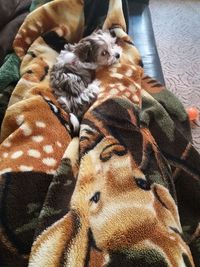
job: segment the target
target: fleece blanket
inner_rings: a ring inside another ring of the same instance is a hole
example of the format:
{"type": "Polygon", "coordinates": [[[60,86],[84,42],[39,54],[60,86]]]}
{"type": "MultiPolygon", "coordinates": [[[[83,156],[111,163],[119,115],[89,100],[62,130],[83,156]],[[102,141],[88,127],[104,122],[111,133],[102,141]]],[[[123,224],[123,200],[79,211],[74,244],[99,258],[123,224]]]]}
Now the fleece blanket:
{"type": "Polygon", "coordinates": [[[30,12],[49,0],[12,0],[8,1],[0,0],[0,14],[1,18],[0,25],[0,82],[0,126],[1,124],[7,107],[8,101],[15,86],[20,77],[19,71],[20,61],[19,59],[13,51],[12,44],[16,34],[19,28],[23,22],[28,13],[30,8],[30,12]]]}
{"type": "Polygon", "coordinates": [[[97,99],[83,117],[79,135],[75,137],[70,127],[69,115],[62,110],[52,93],[49,83],[49,70],[55,61],[56,56],[66,42],[77,42],[82,36],[84,29],[84,3],[80,0],[54,0],[39,7],[28,15],[18,32],[14,42],[14,49],[21,62],[20,72],[21,77],[11,96],[1,129],[0,166],[0,266],[29,266],[33,267],[46,266],[54,267],[61,266],[75,267],[90,266],[100,267],[107,266],[157,266],[161,267],[200,266],[200,156],[193,146],[187,114],[178,99],[163,86],[143,73],[140,63],[140,56],[126,32],[126,26],[122,10],[121,0],[110,0],[106,18],[102,25],[104,29],[113,29],[118,39],[118,43],[122,48],[122,56],[119,63],[96,72],[96,78],[100,83],[100,92],[97,99]]]}

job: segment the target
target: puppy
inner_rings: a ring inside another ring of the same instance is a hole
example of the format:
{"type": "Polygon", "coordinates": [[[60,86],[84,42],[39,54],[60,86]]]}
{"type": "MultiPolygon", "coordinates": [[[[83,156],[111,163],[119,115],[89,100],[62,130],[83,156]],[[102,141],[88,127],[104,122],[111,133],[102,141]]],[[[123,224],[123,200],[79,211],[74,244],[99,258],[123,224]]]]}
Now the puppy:
{"type": "Polygon", "coordinates": [[[58,56],[55,64],[52,68],[50,74],[50,82],[54,93],[62,107],[66,112],[70,113],[72,125],[77,132],[78,127],[76,117],[80,120],[82,116],[96,98],[99,91],[99,85],[95,79],[95,71],[99,68],[111,65],[115,63],[119,60],[121,53],[121,48],[116,43],[116,38],[112,36],[109,31],[97,30],[90,35],[84,38],[78,43],[73,45],[71,44],[66,44],[65,47],[58,56]]]}

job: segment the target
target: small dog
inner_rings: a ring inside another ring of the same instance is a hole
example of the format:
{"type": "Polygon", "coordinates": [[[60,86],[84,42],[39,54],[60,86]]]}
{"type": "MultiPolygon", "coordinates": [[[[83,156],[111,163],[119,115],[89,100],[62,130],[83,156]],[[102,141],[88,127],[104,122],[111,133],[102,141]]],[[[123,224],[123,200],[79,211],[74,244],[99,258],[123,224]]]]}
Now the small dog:
{"type": "Polygon", "coordinates": [[[54,66],[52,68],[50,74],[50,82],[55,95],[62,108],[71,115],[71,120],[73,127],[77,129],[77,127],[73,114],[80,120],[82,116],[96,98],[99,91],[99,85],[95,79],[95,70],[104,66],[108,66],[114,64],[119,60],[121,53],[121,48],[116,43],[116,38],[112,36],[109,31],[97,30],[90,35],[84,38],[78,43],[73,45],[71,44],[66,44],[65,49],[61,51],[54,66]]]}

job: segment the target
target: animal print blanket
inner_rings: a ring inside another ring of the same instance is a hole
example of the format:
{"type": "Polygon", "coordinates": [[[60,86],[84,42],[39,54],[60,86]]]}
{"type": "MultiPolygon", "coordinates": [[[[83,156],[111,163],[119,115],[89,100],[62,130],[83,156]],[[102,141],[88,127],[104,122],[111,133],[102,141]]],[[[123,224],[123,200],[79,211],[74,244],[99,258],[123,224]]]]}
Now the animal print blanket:
{"type": "Polygon", "coordinates": [[[84,29],[83,0],[54,0],[34,10],[25,20],[14,41],[15,52],[22,61],[20,69],[21,77],[11,96],[1,130],[0,165],[0,266],[7,267],[29,266],[34,267],[44,266],[55,267],[62,266],[75,267],[92,266],[97,267],[110,266],[174,266],[200,266],[200,156],[191,143],[191,133],[186,112],[178,99],[163,86],[143,73],[143,69],[139,66],[140,56],[126,32],[126,26],[122,10],[121,0],[110,0],[107,16],[103,24],[104,29],[113,28],[123,51],[120,63],[97,71],[96,77],[100,82],[101,91],[96,101],[85,114],[82,120],[79,137],[73,136],[69,122],[69,115],[60,108],[49,85],[49,71],[65,42],[76,42],[81,38],[84,29]]]}

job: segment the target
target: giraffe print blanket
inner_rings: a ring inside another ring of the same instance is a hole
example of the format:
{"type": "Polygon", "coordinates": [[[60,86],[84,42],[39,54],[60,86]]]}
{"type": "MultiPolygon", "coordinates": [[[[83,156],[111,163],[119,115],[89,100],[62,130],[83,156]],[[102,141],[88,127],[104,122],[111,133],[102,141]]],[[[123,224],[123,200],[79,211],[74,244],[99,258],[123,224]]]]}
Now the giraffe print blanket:
{"type": "Polygon", "coordinates": [[[21,78],[13,92],[1,127],[0,167],[0,266],[14,266],[49,267],[66,266],[70,267],[137,266],[178,266],[200,266],[200,156],[192,145],[190,128],[186,112],[178,99],[163,86],[153,79],[145,75],[140,65],[140,56],[126,32],[126,26],[123,14],[121,0],[110,0],[106,19],[103,24],[104,29],[113,28],[123,51],[120,63],[96,72],[96,78],[100,83],[100,93],[97,99],[85,114],[82,120],[79,137],[74,137],[69,126],[69,115],[62,110],[52,93],[49,83],[49,70],[52,66],[59,51],[65,42],[76,42],[82,37],[84,26],[84,18],[83,14],[84,4],[82,0],[55,0],[39,7],[26,18],[14,41],[15,52],[21,60],[21,78]]]}

